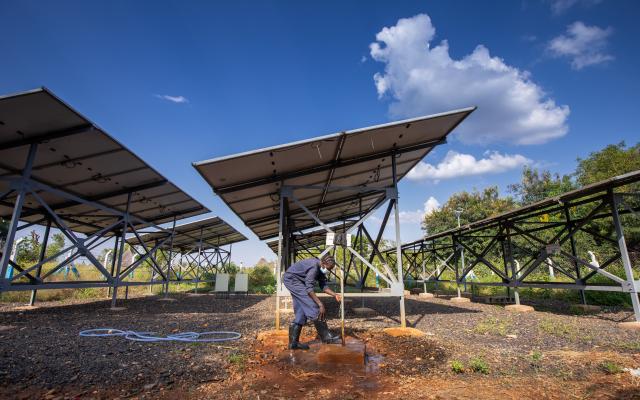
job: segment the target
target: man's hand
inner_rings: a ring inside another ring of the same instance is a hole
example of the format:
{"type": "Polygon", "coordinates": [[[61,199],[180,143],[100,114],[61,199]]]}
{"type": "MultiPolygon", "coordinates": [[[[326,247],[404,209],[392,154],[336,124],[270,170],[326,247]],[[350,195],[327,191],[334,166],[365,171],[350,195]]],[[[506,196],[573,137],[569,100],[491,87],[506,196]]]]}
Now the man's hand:
{"type": "Polygon", "coordinates": [[[341,302],[342,300],[342,299],[341,295],[337,294],[334,295],[334,296],[337,302],[341,302]]]}
{"type": "Polygon", "coordinates": [[[319,306],[319,313],[318,318],[320,321],[324,321],[326,316],[326,310],[324,305],[322,304],[320,305],[319,306]]]}

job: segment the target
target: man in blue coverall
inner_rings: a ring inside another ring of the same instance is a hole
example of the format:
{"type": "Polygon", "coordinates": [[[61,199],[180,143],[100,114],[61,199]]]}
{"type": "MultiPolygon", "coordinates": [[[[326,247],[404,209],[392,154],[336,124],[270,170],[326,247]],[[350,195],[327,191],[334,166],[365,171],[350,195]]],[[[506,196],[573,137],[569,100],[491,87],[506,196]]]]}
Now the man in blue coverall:
{"type": "Polygon", "coordinates": [[[332,335],[325,320],[326,312],[323,304],[315,293],[314,288],[317,281],[322,291],[334,297],[339,302],[343,299],[326,285],[327,280],[326,275],[336,266],[333,256],[327,254],[320,260],[313,258],[302,260],[290,266],[283,275],[283,283],[292,296],[295,319],[289,328],[289,349],[297,349],[308,350],[309,346],[299,342],[301,331],[307,320],[312,320],[320,338],[325,343],[340,343],[340,337],[332,335]]]}

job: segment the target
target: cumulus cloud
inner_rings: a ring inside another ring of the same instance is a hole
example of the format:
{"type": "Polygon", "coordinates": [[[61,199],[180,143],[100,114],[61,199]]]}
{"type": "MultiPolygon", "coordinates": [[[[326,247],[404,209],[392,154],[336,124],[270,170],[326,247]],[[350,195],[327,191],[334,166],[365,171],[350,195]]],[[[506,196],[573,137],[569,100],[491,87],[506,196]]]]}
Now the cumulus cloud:
{"type": "Polygon", "coordinates": [[[399,216],[401,223],[421,223],[426,215],[428,215],[439,208],[440,204],[437,199],[432,196],[427,199],[424,205],[422,210],[410,211],[400,211],[399,216]]]}
{"type": "Polygon", "coordinates": [[[370,54],[374,60],[385,64],[384,73],[376,73],[373,78],[380,98],[389,95],[392,99],[389,112],[395,117],[411,117],[474,105],[480,108],[455,131],[462,141],[469,143],[505,142],[517,144],[539,144],[564,135],[569,131],[566,121],[570,112],[568,105],[557,105],[541,87],[532,81],[529,73],[507,64],[501,58],[492,56],[486,46],[478,45],[471,53],[459,59],[452,59],[449,53],[449,43],[445,40],[432,47],[436,31],[428,15],[422,14],[399,20],[395,26],[383,28],[376,36],[376,42],[370,44],[370,54]]]}
{"type": "Polygon", "coordinates": [[[157,98],[175,103],[188,103],[188,99],[186,97],[182,96],[161,95],[155,95],[157,98]]]}
{"type": "Polygon", "coordinates": [[[554,15],[558,15],[562,14],[571,8],[579,4],[586,6],[592,6],[598,4],[603,0],[551,0],[550,2],[551,10],[554,15]]]}
{"type": "Polygon", "coordinates": [[[441,162],[436,165],[429,164],[422,161],[415,166],[407,175],[408,179],[415,180],[431,180],[438,181],[444,179],[449,179],[458,177],[498,173],[521,167],[532,162],[527,158],[518,154],[513,155],[503,154],[496,152],[485,152],[485,158],[477,159],[472,155],[468,154],[463,154],[453,151],[449,151],[441,162]]]}
{"type": "Polygon", "coordinates": [[[566,57],[571,59],[571,65],[573,69],[579,70],[587,66],[603,63],[615,59],[612,55],[606,53],[606,49],[608,44],[608,38],[613,32],[612,28],[610,27],[604,29],[596,26],[589,26],[580,21],[577,21],[567,27],[566,33],[552,39],[548,45],[548,49],[554,56],[561,57],[566,57]]]}

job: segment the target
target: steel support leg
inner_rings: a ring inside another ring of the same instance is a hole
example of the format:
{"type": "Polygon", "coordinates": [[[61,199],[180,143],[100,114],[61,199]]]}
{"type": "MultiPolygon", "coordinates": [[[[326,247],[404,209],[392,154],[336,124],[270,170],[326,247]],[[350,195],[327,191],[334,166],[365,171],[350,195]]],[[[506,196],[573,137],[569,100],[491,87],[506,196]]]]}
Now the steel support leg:
{"type": "MultiPolygon", "coordinates": [[[[51,225],[51,221],[52,220],[48,219],[44,234],[44,236],[38,261],[41,264],[44,259],[46,254],[46,250],[48,243],[51,225]]],[[[37,295],[37,291],[35,288],[31,293],[29,304],[30,306],[34,306],[36,301],[37,295]]],[[[36,277],[40,277],[42,270],[42,264],[37,269],[36,273],[36,277]]]]}
{"type": "Polygon", "coordinates": [[[117,294],[118,286],[120,282],[120,271],[121,271],[124,252],[124,247],[126,240],[126,234],[128,229],[129,221],[129,213],[132,196],[132,193],[130,192],[127,197],[127,202],[125,215],[123,216],[122,233],[121,231],[120,243],[116,273],[114,277],[112,296],[111,304],[111,308],[116,308],[117,294]]]}
{"type": "MultiPolygon", "coordinates": [[[[404,290],[404,283],[402,267],[401,247],[402,245],[400,231],[400,226],[399,207],[397,185],[397,178],[396,157],[394,153],[392,156],[392,170],[393,186],[395,190],[394,210],[395,228],[396,254],[396,259],[398,279],[404,290]]],[[[406,328],[405,300],[404,291],[403,290],[400,297],[400,323],[402,328],[406,328]]]]}
{"type": "Polygon", "coordinates": [[[638,289],[636,285],[632,265],[629,256],[623,229],[618,212],[618,206],[619,198],[611,192],[612,201],[611,202],[612,216],[614,224],[621,258],[624,268],[628,284],[630,288],[630,294],[636,321],[640,321],[640,300],[638,297],[638,289]]]}
{"type": "Polygon", "coordinates": [[[25,198],[28,192],[27,181],[30,177],[38,146],[37,144],[31,144],[25,165],[22,172],[22,176],[17,190],[18,194],[14,206],[10,223],[2,252],[2,256],[0,259],[0,292],[2,292],[5,286],[9,286],[11,282],[11,277],[7,277],[7,271],[18,226],[25,198]]]}

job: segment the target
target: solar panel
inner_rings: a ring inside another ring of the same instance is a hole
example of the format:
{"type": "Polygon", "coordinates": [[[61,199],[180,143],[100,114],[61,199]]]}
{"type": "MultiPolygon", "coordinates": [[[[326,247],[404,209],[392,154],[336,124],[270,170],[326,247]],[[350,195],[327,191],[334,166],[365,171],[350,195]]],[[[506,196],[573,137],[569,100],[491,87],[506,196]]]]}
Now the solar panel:
{"type": "MultiPolygon", "coordinates": [[[[396,154],[398,179],[402,178],[437,145],[444,143],[447,135],[476,108],[467,108],[460,110],[328,135],[307,140],[230,156],[194,163],[195,168],[221,198],[260,239],[268,239],[277,236],[279,228],[279,190],[282,185],[297,186],[301,185],[324,186],[326,190],[306,189],[297,189],[296,194],[301,203],[326,223],[342,220],[359,215],[372,209],[385,198],[380,191],[361,192],[357,193],[340,190],[329,190],[327,186],[357,186],[365,189],[384,188],[392,185],[392,154],[396,154]]],[[[287,215],[293,218],[296,230],[317,226],[312,218],[303,215],[303,210],[297,204],[291,204],[287,215]]]]}
{"type": "MultiPolygon", "coordinates": [[[[174,232],[173,249],[182,252],[195,250],[202,239],[203,249],[223,246],[247,240],[245,236],[219,217],[213,217],[176,226],[174,232]]],[[[153,247],[154,243],[167,237],[167,233],[162,231],[143,234],[139,236],[142,240],[149,248],[153,247]]],[[[127,240],[129,244],[135,245],[140,244],[136,237],[132,237],[127,240]]],[[[167,240],[161,248],[167,249],[171,247],[171,242],[167,240]]]]}
{"type": "MultiPolygon", "coordinates": [[[[125,211],[128,193],[132,192],[130,213],[136,217],[148,222],[160,224],[209,212],[204,206],[184,192],[105,132],[66,104],[45,88],[0,97],[0,193],[6,192],[9,188],[6,178],[13,177],[22,173],[31,143],[39,143],[31,177],[36,181],[119,211],[125,211]]],[[[68,200],[49,191],[41,191],[38,195],[64,219],[70,229],[77,232],[89,233],[111,225],[114,216],[91,205],[68,200]]],[[[33,194],[26,196],[21,221],[34,222],[40,220],[44,210],[33,194]]],[[[14,193],[0,201],[0,217],[9,218],[17,197],[14,193]]],[[[141,221],[134,220],[132,225],[145,226],[141,221]]]]}

